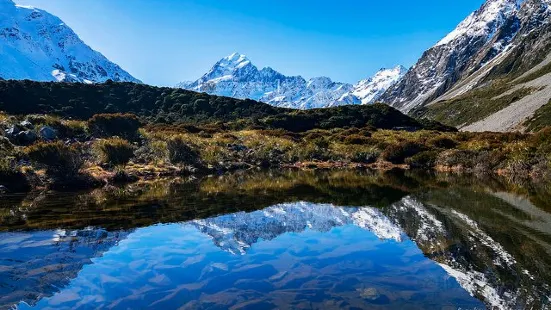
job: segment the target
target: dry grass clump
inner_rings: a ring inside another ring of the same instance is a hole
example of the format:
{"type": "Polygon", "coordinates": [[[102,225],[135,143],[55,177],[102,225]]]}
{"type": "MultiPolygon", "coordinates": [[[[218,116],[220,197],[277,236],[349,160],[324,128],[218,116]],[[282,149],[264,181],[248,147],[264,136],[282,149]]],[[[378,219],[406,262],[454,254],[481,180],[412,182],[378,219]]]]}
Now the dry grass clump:
{"type": "Polygon", "coordinates": [[[137,116],[133,114],[122,114],[119,113],[115,114],[97,114],[88,120],[88,128],[90,129],[91,133],[98,137],[108,137],[117,136],[132,140],[135,139],[141,126],[141,123],[137,116]]]}
{"type": "Polygon", "coordinates": [[[382,154],[382,158],[391,163],[396,164],[403,164],[407,158],[411,157],[419,153],[426,148],[421,144],[409,141],[400,143],[389,145],[382,154]]]}
{"type": "Polygon", "coordinates": [[[0,111],[0,123],[3,122],[5,122],[9,120],[9,115],[5,113],[0,111]]]}
{"type": "Polygon", "coordinates": [[[94,149],[99,158],[102,163],[108,164],[112,166],[123,166],[129,163],[130,160],[134,157],[134,153],[135,147],[127,141],[123,139],[119,138],[111,138],[99,140],[94,143],[94,149]]]}
{"type": "Polygon", "coordinates": [[[55,142],[40,142],[24,148],[23,154],[33,162],[39,166],[44,167],[49,175],[58,178],[74,176],[78,174],[84,163],[81,149],[79,144],[67,145],[59,141],[55,142]]]}
{"type": "Polygon", "coordinates": [[[181,136],[174,136],[169,138],[166,143],[167,153],[168,151],[168,157],[171,163],[176,164],[182,164],[191,165],[196,164],[200,162],[200,157],[198,153],[191,147],[189,141],[185,137],[181,136]]]}

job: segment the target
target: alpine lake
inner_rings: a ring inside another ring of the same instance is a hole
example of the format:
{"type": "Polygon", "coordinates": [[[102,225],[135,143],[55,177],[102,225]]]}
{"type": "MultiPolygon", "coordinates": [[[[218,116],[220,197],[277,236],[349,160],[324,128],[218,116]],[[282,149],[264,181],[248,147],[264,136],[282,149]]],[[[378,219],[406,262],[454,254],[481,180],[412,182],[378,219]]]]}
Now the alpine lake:
{"type": "Polygon", "coordinates": [[[0,309],[376,309],[551,309],[551,189],[549,185],[479,177],[397,171],[384,172],[336,170],[327,171],[259,170],[201,177],[144,181],[120,187],[113,186],[88,192],[48,192],[3,196],[0,200],[0,309]]]}

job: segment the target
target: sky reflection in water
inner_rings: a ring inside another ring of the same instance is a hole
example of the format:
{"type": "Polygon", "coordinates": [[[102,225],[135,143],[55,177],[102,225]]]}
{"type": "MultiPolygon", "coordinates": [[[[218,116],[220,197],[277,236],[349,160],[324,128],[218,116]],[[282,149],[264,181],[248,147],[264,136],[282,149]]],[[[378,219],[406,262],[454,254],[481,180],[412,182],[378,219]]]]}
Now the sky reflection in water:
{"type": "MultiPolygon", "coordinates": [[[[327,220],[313,229],[309,219],[295,218],[298,222],[294,228],[303,227],[304,231],[288,232],[278,235],[285,228],[264,218],[265,211],[256,211],[257,221],[251,223],[261,229],[277,229],[263,233],[272,236],[272,240],[258,239],[250,248],[241,241],[248,250],[236,254],[224,240],[217,247],[209,235],[201,232],[197,222],[180,224],[158,225],[137,229],[100,257],[92,259],[93,263],[84,267],[70,284],[52,297],[38,301],[37,308],[115,307],[120,308],[177,308],[181,306],[227,308],[234,306],[256,308],[289,307],[364,307],[375,305],[402,309],[406,304],[410,306],[439,308],[446,306],[469,308],[483,305],[464,290],[438,265],[424,256],[414,243],[407,239],[400,242],[393,239],[381,239],[372,232],[355,224],[340,225],[331,218],[317,220],[327,220]]],[[[250,236],[239,236],[242,232],[211,224],[218,231],[245,240],[250,236]]],[[[296,204],[280,207],[281,212],[295,211],[296,204]]],[[[315,209],[321,206],[313,204],[300,204],[301,207],[315,209]]]]}
{"type": "MultiPolygon", "coordinates": [[[[502,190],[458,185],[456,180],[447,185],[440,179],[437,187],[428,187],[405,177],[382,179],[378,176],[349,174],[308,175],[294,173],[282,175],[239,176],[231,179],[208,180],[186,185],[170,184],[130,190],[116,196],[104,192],[72,196],[37,197],[26,207],[17,206],[0,215],[4,228],[0,235],[0,307],[71,309],[82,308],[149,309],[268,309],[272,308],[417,309],[547,308],[550,302],[551,214],[529,200],[502,190]],[[270,180],[261,186],[262,192],[258,193],[258,180],[270,180]],[[339,207],[350,204],[364,207],[339,207]]],[[[545,201],[545,192],[534,196],[531,201],[545,201]]]]}

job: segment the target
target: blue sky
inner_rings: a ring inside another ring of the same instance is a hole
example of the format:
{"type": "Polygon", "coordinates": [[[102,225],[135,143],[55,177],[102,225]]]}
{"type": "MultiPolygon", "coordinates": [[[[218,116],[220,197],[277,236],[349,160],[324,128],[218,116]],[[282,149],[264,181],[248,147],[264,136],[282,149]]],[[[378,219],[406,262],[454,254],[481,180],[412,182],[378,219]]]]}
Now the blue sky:
{"type": "Polygon", "coordinates": [[[353,83],[372,74],[382,67],[391,67],[400,64],[411,67],[424,51],[443,37],[471,12],[477,9],[484,1],[480,0],[354,0],[327,1],[295,0],[266,1],[261,0],[14,0],[19,4],[30,5],[47,10],[63,19],[88,44],[146,83],[157,85],[173,85],[182,80],[194,80],[202,75],[219,59],[236,51],[245,54],[259,67],[270,66],[287,75],[302,75],[307,78],[317,76],[328,76],[335,80],[353,83]]]}

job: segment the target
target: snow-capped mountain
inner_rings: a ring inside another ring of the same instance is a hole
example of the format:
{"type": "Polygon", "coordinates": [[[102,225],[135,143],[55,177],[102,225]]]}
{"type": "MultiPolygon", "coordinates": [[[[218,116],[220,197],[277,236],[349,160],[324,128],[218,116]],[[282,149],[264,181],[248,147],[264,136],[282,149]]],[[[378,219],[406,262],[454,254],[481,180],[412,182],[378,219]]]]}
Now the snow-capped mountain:
{"type": "Polygon", "coordinates": [[[407,69],[401,65],[391,69],[381,69],[372,77],[361,81],[354,85],[353,95],[360,99],[362,104],[370,104],[375,102],[382,96],[384,92],[401,79],[406,73],[407,69]]]}
{"type": "Polygon", "coordinates": [[[104,82],[109,79],[117,81],[141,82],[94,50],[87,45],[59,18],[43,10],[17,5],[11,0],[0,0],[0,77],[4,79],[27,79],[39,81],[94,82],[104,82]]]}
{"type": "Polygon", "coordinates": [[[381,70],[372,78],[362,81],[356,85],[345,83],[335,82],[327,77],[318,77],[307,80],[300,76],[286,76],[269,67],[264,68],[259,70],[245,55],[235,53],[218,61],[208,72],[195,82],[186,82],[178,84],[177,87],[200,92],[243,99],[247,98],[268,103],[274,106],[303,109],[318,108],[354,104],[366,104],[375,102],[382,93],[402,76],[405,70],[401,67],[389,70],[381,70]]]}
{"type": "MultiPolygon", "coordinates": [[[[416,64],[404,77],[401,81],[388,89],[381,97],[381,101],[389,104],[405,112],[409,112],[418,107],[422,107],[438,101],[457,97],[475,88],[485,85],[499,74],[506,75],[515,70],[525,72],[545,59],[545,44],[540,44],[532,50],[533,36],[538,35],[534,31],[542,30],[544,26],[549,24],[550,12],[549,7],[551,0],[487,0],[479,9],[471,14],[450,33],[423,54],[416,64]],[[540,54],[535,62],[535,54],[540,54]]],[[[540,43],[545,42],[544,37],[540,36],[540,43]]],[[[543,101],[547,103],[548,98],[543,101]]]]}

